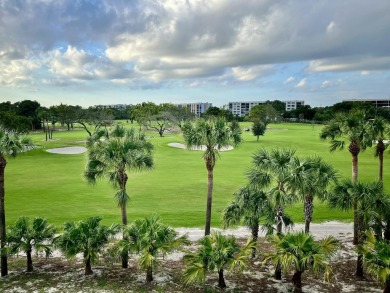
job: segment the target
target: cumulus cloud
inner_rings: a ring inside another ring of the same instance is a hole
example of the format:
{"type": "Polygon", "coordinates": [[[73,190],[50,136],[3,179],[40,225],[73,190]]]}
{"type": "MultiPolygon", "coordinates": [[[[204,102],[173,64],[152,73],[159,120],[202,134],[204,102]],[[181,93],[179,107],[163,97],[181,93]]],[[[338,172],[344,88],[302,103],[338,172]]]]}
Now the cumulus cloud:
{"type": "Polygon", "coordinates": [[[255,79],[263,75],[271,70],[272,70],[273,66],[267,65],[259,65],[261,66],[241,67],[234,67],[231,69],[232,73],[232,75],[236,80],[243,81],[250,81],[255,79]]]}
{"type": "Polygon", "coordinates": [[[39,62],[35,61],[27,60],[0,60],[0,84],[4,85],[13,86],[21,86],[34,83],[34,81],[31,75],[33,71],[39,68],[40,66],[39,62]]]}

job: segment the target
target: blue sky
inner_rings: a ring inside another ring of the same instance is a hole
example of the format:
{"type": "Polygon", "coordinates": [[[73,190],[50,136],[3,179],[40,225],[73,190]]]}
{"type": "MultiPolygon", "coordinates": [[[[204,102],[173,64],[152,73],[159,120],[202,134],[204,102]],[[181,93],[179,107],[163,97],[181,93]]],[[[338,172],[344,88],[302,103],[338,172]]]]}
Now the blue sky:
{"type": "Polygon", "coordinates": [[[135,104],[143,101],[180,103],[189,102],[211,102],[219,107],[231,101],[260,100],[289,100],[300,99],[313,106],[325,106],[351,98],[388,98],[390,94],[390,1],[386,0],[317,0],[248,0],[244,1],[230,0],[117,0],[77,0],[0,0],[0,101],[36,100],[46,106],[62,103],[85,106],[100,104],[135,104]]]}

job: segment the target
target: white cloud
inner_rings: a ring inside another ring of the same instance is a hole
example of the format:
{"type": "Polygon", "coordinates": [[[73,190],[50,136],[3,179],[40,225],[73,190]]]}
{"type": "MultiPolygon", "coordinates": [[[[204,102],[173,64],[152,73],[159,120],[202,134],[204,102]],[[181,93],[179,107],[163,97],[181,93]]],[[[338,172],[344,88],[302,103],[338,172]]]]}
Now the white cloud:
{"type": "Polygon", "coordinates": [[[297,88],[301,88],[306,86],[307,80],[308,79],[304,78],[300,80],[299,83],[298,83],[294,86],[297,88]]]}
{"type": "Polygon", "coordinates": [[[0,84],[4,85],[13,86],[20,86],[28,84],[33,84],[34,82],[32,75],[33,72],[40,67],[39,62],[31,60],[0,60],[0,84]]]}
{"type": "Polygon", "coordinates": [[[370,71],[361,71],[360,74],[361,75],[363,76],[370,75],[370,71]]]}
{"type": "Polygon", "coordinates": [[[321,87],[324,88],[329,86],[330,84],[331,83],[327,80],[326,80],[322,82],[321,87]]]}
{"type": "Polygon", "coordinates": [[[273,67],[274,66],[266,65],[260,65],[262,66],[242,67],[234,67],[231,69],[232,75],[236,80],[243,81],[250,81],[255,79],[261,76],[270,71],[273,67]]]}
{"type": "Polygon", "coordinates": [[[288,84],[294,81],[295,79],[295,77],[291,76],[287,78],[283,83],[284,84],[288,84]]]}

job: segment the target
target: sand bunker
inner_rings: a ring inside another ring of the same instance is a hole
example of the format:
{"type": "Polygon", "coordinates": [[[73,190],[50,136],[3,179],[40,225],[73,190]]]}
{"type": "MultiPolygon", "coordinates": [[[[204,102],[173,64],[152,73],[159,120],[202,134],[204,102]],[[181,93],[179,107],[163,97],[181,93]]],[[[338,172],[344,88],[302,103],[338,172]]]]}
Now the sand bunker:
{"type": "MultiPolygon", "coordinates": [[[[186,149],[186,146],[184,144],[180,143],[169,143],[168,146],[173,147],[179,148],[186,149]]],[[[206,146],[202,146],[200,147],[196,147],[190,148],[193,150],[202,151],[206,150],[206,146]]],[[[222,151],[228,151],[233,150],[233,147],[231,146],[227,146],[229,147],[223,147],[219,150],[222,151]]]]}
{"type": "Polygon", "coordinates": [[[80,154],[85,152],[88,150],[84,147],[79,146],[76,146],[72,147],[65,147],[61,148],[47,149],[46,151],[50,153],[63,154],[80,154]]]}

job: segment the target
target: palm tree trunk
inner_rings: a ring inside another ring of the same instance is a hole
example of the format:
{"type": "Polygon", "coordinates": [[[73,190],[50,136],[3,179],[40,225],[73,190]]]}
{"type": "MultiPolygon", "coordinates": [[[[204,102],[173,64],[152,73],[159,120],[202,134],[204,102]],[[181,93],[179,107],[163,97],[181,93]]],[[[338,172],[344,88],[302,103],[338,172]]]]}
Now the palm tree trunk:
{"type": "Polygon", "coordinates": [[[32,261],[31,250],[29,250],[26,252],[27,258],[27,272],[32,272],[33,270],[33,265],[32,261]]]}
{"type": "MultiPolygon", "coordinates": [[[[0,153],[0,246],[1,250],[3,250],[5,246],[6,238],[6,233],[5,212],[5,197],[4,180],[4,176],[6,165],[7,163],[5,158],[0,153]]],[[[5,255],[1,255],[1,276],[5,276],[8,275],[7,257],[5,255]]]]}
{"type": "MultiPolygon", "coordinates": [[[[365,233],[364,224],[364,219],[362,215],[359,215],[358,218],[358,244],[363,244],[364,240],[364,231],[365,233]]],[[[362,254],[358,252],[357,261],[356,274],[354,274],[358,277],[362,277],[364,276],[363,263],[363,256],[362,254]]]]}
{"type": "Polygon", "coordinates": [[[276,229],[277,234],[281,234],[282,233],[283,221],[283,208],[279,206],[278,206],[276,210],[276,216],[277,220],[276,229]]]}
{"type": "Polygon", "coordinates": [[[93,272],[91,266],[91,261],[89,255],[86,260],[85,267],[85,275],[89,275],[93,274],[93,272]]]}
{"type": "Polygon", "coordinates": [[[389,242],[390,242],[390,219],[386,219],[385,222],[385,226],[383,235],[385,240],[389,242]]]}
{"type": "MultiPolygon", "coordinates": [[[[353,244],[356,245],[358,244],[358,216],[357,203],[355,199],[353,203],[354,217],[354,229],[353,240],[353,244]]],[[[352,155],[352,179],[353,183],[357,183],[358,175],[358,155],[352,155]]]]}
{"type": "Polygon", "coordinates": [[[146,273],[146,281],[147,283],[151,283],[153,280],[153,276],[152,267],[148,267],[146,273]]]}
{"type": "MultiPolygon", "coordinates": [[[[259,228],[259,224],[258,221],[255,221],[255,223],[253,223],[253,225],[251,229],[252,237],[253,242],[257,244],[259,228]]],[[[255,258],[256,254],[256,247],[253,247],[252,250],[252,258],[255,258]]]]}
{"type": "MultiPolygon", "coordinates": [[[[121,213],[122,223],[123,226],[126,226],[128,222],[127,215],[127,201],[123,202],[120,202],[121,213]]],[[[118,181],[119,185],[122,190],[126,190],[126,185],[128,178],[128,177],[125,171],[121,171],[120,174],[118,181]]],[[[128,252],[125,252],[121,254],[122,269],[123,268],[128,268],[128,252]]],[[[123,239],[127,238],[126,237],[124,233],[123,235],[123,239]]]]}
{"type": "Polygon", "coordinates": [[[206,160],[206,165],[208,173],[208,183],[207,196],[206,215],[205,233],[206,237],[208,235],[210,235],[211,221],[212,200],[213,182],[213,170],[208,164],[206,160]]]}
{"type": "Polygon", "coordinates": [[[219,279],[218,280],[218,287],[222,289],[226,288],[226,284],[224,278],[224,274],[223,269],[219,269],[221,270],[218,270],[219,279]]]}
{"type": "Polygon", "coordinates": [[[274,275],[274,279],[279,280],[283,279],[282,278],[282,271],[280,262],[279,261],[276,265],[274,275]]]}
{"type": "Polygon", "coordinates": [[[301,278],[302,272],[300,271],[295,271],[293,275],[292,280],[294,287],[294,293],[302,293],[302,287],[301,278]]]}
{"type": "Polygon", "coordinates": [[[381,181],[382,183],[383,179],[383,152],[379,152],[381,153],[378,153],[379,163],[379,181],[381,181]]]}
{"type": "Polygon", "coordinates": [[[305,233],[309,233],[310,231],[310,224],[312,220],[313,208],[313,199],[314,199],[313,195],[307,195],[305,198],[304,206],[305,224],[305,233]]]}
{"type": "Polygon", "coordinates": [[[390,293],[390,278],[388,278],[385,283],[385,285],[383,293],[390,293]]]}

